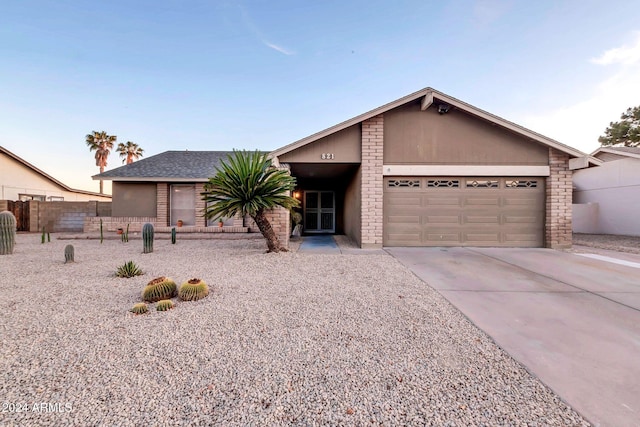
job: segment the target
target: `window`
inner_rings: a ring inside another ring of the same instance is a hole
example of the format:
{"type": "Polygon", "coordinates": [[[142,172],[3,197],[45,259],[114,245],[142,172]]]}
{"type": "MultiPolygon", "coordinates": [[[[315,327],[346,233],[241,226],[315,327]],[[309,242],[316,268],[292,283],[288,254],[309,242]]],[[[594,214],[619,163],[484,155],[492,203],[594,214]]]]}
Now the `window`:
{"type": "Polygon", "coordinates": [[[434,188],[459,188],[460,184],[460,180],[428,180],[427,183],[427,187],[434,188]]]}
{"type": "Polygon", "coordinates": [[[24,194],[19,194],[19,200],[22,201],[28,201],[32,200],[39,201],[46,201],[46,196],[42,195],[24,194]]]}
{"type": "Polygon", "coordinates": [[[170,210],[171,216],[171,225],[175,225],[179,219],[182,221],[184,225],[193,226],[195,225],[195,185],[172,185],[171,188],[170,210]]]}
{"type": "Polygon", "coordinates": [[[481,188],[498,188],[498,181],[496,180],[467,180],[466,183],[466,187],[481,188]]]}
{"type": "Polygon", "coordinates": [[[60,196],[50,196],[48,197],[49,201],[64,201],[64,197],[60,196]]]}
{"type": "Polygon", "coordinates": [[[420,180],[413,180],[401,179],[399,180],[389,180],[388,183],[388,187],[408,187],[419,188],[420,186],[420,180]]]}
{"type": "Polygon", "coordinates": [[[535,180],[506,180],[504,185],[508,188],[536,188],[537,186],[537,181],[535,180]]]}

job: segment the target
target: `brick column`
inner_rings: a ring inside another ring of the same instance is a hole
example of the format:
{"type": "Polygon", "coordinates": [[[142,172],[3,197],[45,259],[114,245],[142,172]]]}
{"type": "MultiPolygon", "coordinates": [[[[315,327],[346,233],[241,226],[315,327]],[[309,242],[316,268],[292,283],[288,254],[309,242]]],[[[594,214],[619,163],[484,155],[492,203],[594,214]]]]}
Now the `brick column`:
{"type": "Polygon", "coordinates": [[[266,212],[266,216],[270,223],[282,246],[288,248],[289,244],[290,230],[290,214],[289,210],[281,207],[276,207],[276,208],[266,212]]]}
{"type": "Polygon", "coordinates": [[[362,173],[361,188],[361,248],[381,248],[383,243],[383,132],[384,124],[383,115],[379,115],[362,122],[362,158],[361,169],[362,173]]]}
{"type": "Polygon", "coordinates": [[[196,216],[195,221],[195,225],[199,227],[206,227],[206,220],[204,217],[205,202],[202,198],[201,194],[204,190],[204,183],[195,183],[195,210],[196,210],[195,214],[196,216]]]}
{"type": "Polygon", "coordinates": [[[545,243],[546,247],[556,249],[564,249],[572,247],[572,172],[569,168],[569,155],[549,147],[549,155],[550,175],[546,181],[546,212],[545,235],[545,243]]]}
{"type": "Polygon", "coordinates": [[[156,208],[157,226],[169,226],[169,187],[168,183],[157,183],[157,206],[156,208]]]}

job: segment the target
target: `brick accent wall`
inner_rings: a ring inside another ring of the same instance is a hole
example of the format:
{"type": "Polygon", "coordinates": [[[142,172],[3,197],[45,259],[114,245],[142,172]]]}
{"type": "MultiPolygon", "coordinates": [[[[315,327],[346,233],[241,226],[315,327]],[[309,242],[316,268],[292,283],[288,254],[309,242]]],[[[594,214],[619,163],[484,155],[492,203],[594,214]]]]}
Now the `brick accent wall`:
{"type": "Polygon", "coordinates": [[[362,122],[362,131],[361,198],[361,248],[381,248],[383,243],[383,137],[384,119],[383,115],[379,115],[362,122]]]}
{"type": "MultiPolygon", "coordinates": [[[[289,210],[281,207],[276,208],[267,212],[266,215],[270,223],[280,242],[283,246],[288,248],[289,244],[290,230],[291,232],[290,223],[290,215],[289,210]]],[[[257,231],[257,226],[255,228],[257,231]]]]}
{"type": "Polygon", "coordinates": [[[157,225],[162,226],[169,226],[169,187],[168,183],[157,183],[157,206],[156,210],[157,220],[157,225]]]}
{"type": "Polygon", "coordinates": [[[201,194],[204,190],[204,183],[195,183],[195,210],[196,208],[195,217],[195,225],[198,227],[202,227],[206,226],[206,220],[204,217],[205,202],[202,198],[201,194]]]}
{"type": "Polygon", "coordinates": [[[564,249],[572,247],[572,172],[569,168],[569,155],[549,147],[549,155],[550,175],[546,181],[546,212],[545,235],[545,243],[546,247],[556,249],[564,249]]]}

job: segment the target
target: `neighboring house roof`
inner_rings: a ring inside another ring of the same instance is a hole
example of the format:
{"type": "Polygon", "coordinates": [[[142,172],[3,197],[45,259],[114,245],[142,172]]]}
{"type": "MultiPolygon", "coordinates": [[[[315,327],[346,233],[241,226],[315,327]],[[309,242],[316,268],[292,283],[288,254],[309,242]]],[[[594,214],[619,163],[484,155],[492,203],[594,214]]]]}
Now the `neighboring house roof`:
{"type": "Polygon", "coordinates": [[[609,146],[605,147],[601,147],[595,150],[590,156],[601,158],[606,161],[607,157],[605,154],[612,154],[616,156],[621,156],[631,158],[640,158],[640,147],[618,147],[609,146]]]}
{"type": "Polygon", "coordinates": [[[111,198],[111,195],[106,194],[75,189],[72,188],[59,181],[20,157],[1,146],[0,147],[0,152],[15,160],[43,177],[59,187],[64,190],[69,192],[88,195],[94,196],[107,197],[111,198]]]}
{"type": "Polygon", "coordinates": [[[221,161],[227,158],[231,151],[167,151],[102,173],[91,177],[95,180],[130,181],[142,181],[189,182],[205,182],[216,173],[221,161]]]}
{"type": "MultiPolygon", "coordinates": [[[[505,128],[516,133],[575,157],[586,157],[587,154],[518,125],[431,88],[423,89],[348,120],[275,150],[271,153],[271,157],[277,157],[337,132],[415,100],[422,99],[422,110],[426,110],[431,105],[454,107],[480,118],[505,128]]],[[[589,158],[589,163],[600,164],[595,159],[589,158]]]]}

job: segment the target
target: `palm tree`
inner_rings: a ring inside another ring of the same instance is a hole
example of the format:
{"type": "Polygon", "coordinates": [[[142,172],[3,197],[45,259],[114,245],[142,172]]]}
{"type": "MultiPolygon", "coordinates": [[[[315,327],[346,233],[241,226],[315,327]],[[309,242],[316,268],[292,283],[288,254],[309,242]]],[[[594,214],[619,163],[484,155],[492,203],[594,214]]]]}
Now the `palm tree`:
{"type": "MultiPolygon", "coordinates": [[[[96,166],[100,167],[100,173],[104,173],[104,169],[107,165],[107,159],[113,146],[117,139],[117,136],[113,135],[109,135],[103,131],[99,132],[93,130],[91,134],[86,135],[86,145],[89,147],[90,151],[95,151],[96,166]]],[[[100,193],[103,193],[103,181],[100,179],[100,193]]]]}
{"type": "Polygon", "coordinates": [[[130,141],[127,141],[126,145],[120,142],[116,150],[123,159],[122,162],[126,162],[127,165],[133,163],[134,159],[136,160],[143,156],[143,149],[138,146],[139,145],[130,141]]]}
{"type": "Polygon", "coordinates": [[[235,151],[222,161],[217,174],[206,183],[202,195],[205,202],[205,218],[230,217],[239,213],[243,216],[247,214],[252,217],[266,240],[269,252],[277,252],[288,251],[281,244],[266,216],[266,211],[279,206],[289,209],[297,206],[299,202],[288,194],[294,189],[296,181],[287,171],[273,167],[271,161],[265,154],[259,152],[235,151]]]}

